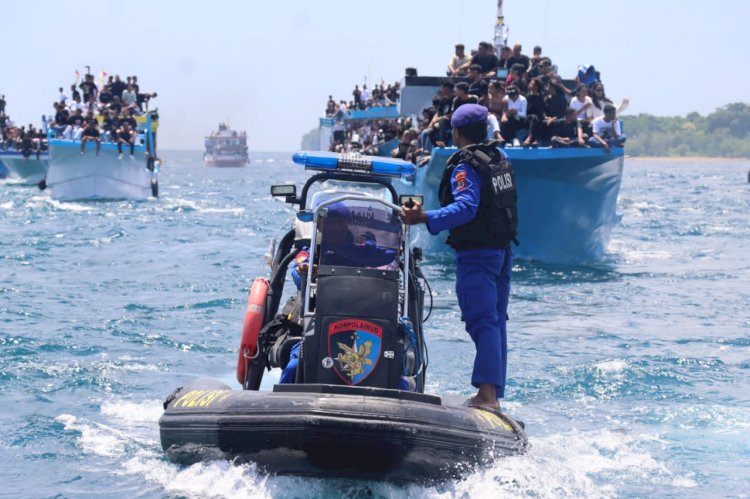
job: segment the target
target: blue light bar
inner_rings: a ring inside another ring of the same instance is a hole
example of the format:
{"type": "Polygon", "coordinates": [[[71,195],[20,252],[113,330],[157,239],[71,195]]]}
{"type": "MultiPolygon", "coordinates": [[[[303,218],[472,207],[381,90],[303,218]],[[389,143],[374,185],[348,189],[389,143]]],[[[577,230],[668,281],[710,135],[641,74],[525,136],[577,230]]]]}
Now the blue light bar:
{"type": "Polygon", "coordinates": [[[355,153],[344,154],[327,152],[306,151],[293,154],[293,162],[301,165],[308,169],[322,171],[336,171],[362,173],[392,176],[413,175],[417,168],[411,163],[398,159],[374,156],[367,156],[355,153]]]}

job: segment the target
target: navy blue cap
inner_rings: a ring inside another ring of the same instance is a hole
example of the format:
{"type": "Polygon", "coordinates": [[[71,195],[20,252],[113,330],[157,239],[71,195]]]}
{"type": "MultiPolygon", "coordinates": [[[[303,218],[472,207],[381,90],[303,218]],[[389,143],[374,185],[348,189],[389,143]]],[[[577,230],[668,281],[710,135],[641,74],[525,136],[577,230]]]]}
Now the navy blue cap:
{"type": "Polygon", "coordinates": [[[453,114],[451,120],[451,127],[461,127],[477,123],[487,123],[488,111],[484,106],[477,104],[464,104],[457,109],[453,114]]]}

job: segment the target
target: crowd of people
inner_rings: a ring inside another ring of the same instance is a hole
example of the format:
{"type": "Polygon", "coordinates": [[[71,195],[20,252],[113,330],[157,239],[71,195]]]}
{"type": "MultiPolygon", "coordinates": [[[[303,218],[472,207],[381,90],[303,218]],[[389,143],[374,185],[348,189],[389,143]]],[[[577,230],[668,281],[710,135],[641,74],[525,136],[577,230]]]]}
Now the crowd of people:
{"type": "Polygon", "coordinates": [[[613,103],[606,95],[599,74],[593,67],[581,68],[575,78],[576,86],[574,92],[563,83],[549,57],[543,56],[541,46],[534,47],[532,56],[523,55],[521,44],[502,47],[497,56],[492,44],[482,41],[472,56],[466,55],[462,43],[455,46],[455,54],[449,61],[446,74],[453,77],[467,77],[468,81],[445,80],[431,106],[423,111],[423,126],[419,128],[420,138],[412,145],[416,156],[433,145],[444,146],[450,143],[450,116],[464,103],[479,103],[489,110],[488,138],[514,146],[601,147],[608,151],[611,147],[624,145],[625,137],[621,132],[613,103]]]}
{"type": "MultiPolygon", "coordinates": [[[[625,142],[617,117],[618,110],[607,96],[599,74],[593,66],[579,68],[574,87],[569,88],[558,75],[551,59],[542,55],[542,48],[536,45],[531,56],[525,55],[521,44],[501,47],[498,54],[491,42],[481,42],[472,54],[466,54],[464,44],[457,44],[446,70],[447,77],[442,83],[430,106],[424,109],[418,123],[408,128],[391,127],[401,138],[399,145],[393,151],[391,155],[420,164],[427,161],[432,147],[444,147],[452,144],[450,118],[459,107],[468,103],[475,103],[485,106],[489,112],[488,139],[495,139],[503,145],[530,147],[542,146],[561,147],[600,147],[608,151],[613,147],[621,147],[625,142]]],[[[347,126],[346,140],[336,142],[332,150],[350,150],[352,138],[367,139],[370,135],[358,125],[347,126]]],[[[330,99],[327,111],[343,116],[348,109],[344,101],[337,109],[334,100],[330,99]]],[[[625,100],[620,109],[628,105],[625,100]]],[[[355,93],[362,92],[355,86],[355,93]]],[[[363,150],[368,150],[361,141],[363,150]]]]}
{"type": "MultiPolygon", "coordinates": [[[[128,76],[123,82],[119,75],[110,76],[99,88],[91,74],[87,74],[81,83],[75,83],[70,86],[70,95],[67,95],[63,87],[58,88],[58,96],[53,105],[55,113],[47,125],[53,137],[68,140],[81,141],[81,154],[85,153],[87,142],[93,142],[98,156],[102,141],[117,144],[119,157],[123,157],[123,148],[128,149],[132,158],[134,153],[138,132],[136,116],[151,113],[153,119],[159,119],[155,111],[149,111],[149,102],[158,94],[141,92],[137,76],[128,76]]],[[[35,153],[38,159],[40,153],[48,149],[46,130],[32,126],[17,126],[5,112],[6,103],[4,94],[0,100],[0,146],[4,149],[12,148],[21,152],[26,160],[35,153]]],[[[154,136],[154,150],[156,145],[154,136]]]]}
{"type": "Polygon", "coordinates": [[[343,129],[334,131],[329,151],[338,152],[358,152],[369,155],[379,155],[380,147],[388,142],[401,137],[404,132],[413,129],[410,117],[400,117],[396,119],[353,120],[344,122],[343,129]]]}
{"type": "Polygon", "coordinates": [[[331,94],[329,96],[325,112],[326,117],[333,118],[340,120],[351,110],[363,110],[375,107],[386,107],[396,105],[400,97],[400,83],[396,82],[391,84],[386,84],[382,81],[380,85],[375,84],[370,92],[368,88],[367,84],[363,84],[361,90],[358,84],[354,88],[351,100],[339,100],[338,105],[331,94]]]}
{"type": "Polygon", "coordinates": [[[60,86],[58,99],[53,104],[55,112],[53,119],[48,125],[54,136],[67,140],[81,141],[80,153],[84,155],[87,142],[95,142],[97,156],[103,141],[117,144],[119,157],[123,158],[123,147],[128,148],[132,159],[138,133],[138,129],[135,116],[151,112],[153,119],[158,119],[154,111],[149,111],[150,100],[157,97],[156,93],[141,92],[137,76],[129,76],[123,81],[119,75],[109,76],[107,81],[98,87],[92,74],[87,74],[79,85],[71,84],[69,97],[60,86]]]}
{"type": "Polygon", "coordinates": [[[35,128],[31,123],[27,126],[17,126],[8,114],[6,114],[6,103],[5,94],[0,97],[0,148],[4,150],[13,149],[20,151],[25,159],[29,159],[32,155],[36,155],[37,159],[41,153],[47,149],[47,145],[46,134],[44,130],[35,128]]]}
{"type": "Polygon", "coordinates": [[[47,149],[47,135],[44,130],[40,128],[36,128],[31,124],[27,126],[17,126],[15,122],[5,112],[5,95],[0,96],[0,149],[4,150],[13,149],[20,151],[24,159],[28,159],[34,154],[38,160],[40,154],[47,149]]]}

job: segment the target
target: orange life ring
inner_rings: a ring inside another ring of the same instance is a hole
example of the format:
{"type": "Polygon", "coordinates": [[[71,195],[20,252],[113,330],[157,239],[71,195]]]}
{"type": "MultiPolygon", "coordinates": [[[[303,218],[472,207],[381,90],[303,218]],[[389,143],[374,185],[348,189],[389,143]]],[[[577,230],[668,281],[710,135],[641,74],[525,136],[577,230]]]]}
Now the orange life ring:
{"type": "Polygon", "coordinates": [[[260,277],[255,279],[249,293],[246,311],[244,321],[237,366],[237,379],[240,384],[244,384],[246,376],[249,372],[254,357],[257,351],[258,336],[263,324],[267,296],[269,288],[269,280],[260,277]]]}

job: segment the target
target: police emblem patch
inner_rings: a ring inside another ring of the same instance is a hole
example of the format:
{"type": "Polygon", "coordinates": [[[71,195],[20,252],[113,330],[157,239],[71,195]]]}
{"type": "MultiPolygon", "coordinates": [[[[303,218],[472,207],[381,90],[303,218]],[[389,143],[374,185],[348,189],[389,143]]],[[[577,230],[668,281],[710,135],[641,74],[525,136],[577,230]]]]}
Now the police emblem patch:
{"type": "Polygon", "coordinates": [[[468,182],[466,178],[466,171],[460,171],[455,174],[454,179],[456,183],[456,191],[461,191],[465,190],[468,186],[468,182]]]}
{"type": "Polygon", "coordinates": [[[346,319],[331,323],[328,328],[328,342],[329,356],[334,360],[333,369],[344,382],[351,385],[356,385],[362,382],[374,371],[381,354],[383,330],[380,326],[368,321],[359,319],[346,319]]]}

